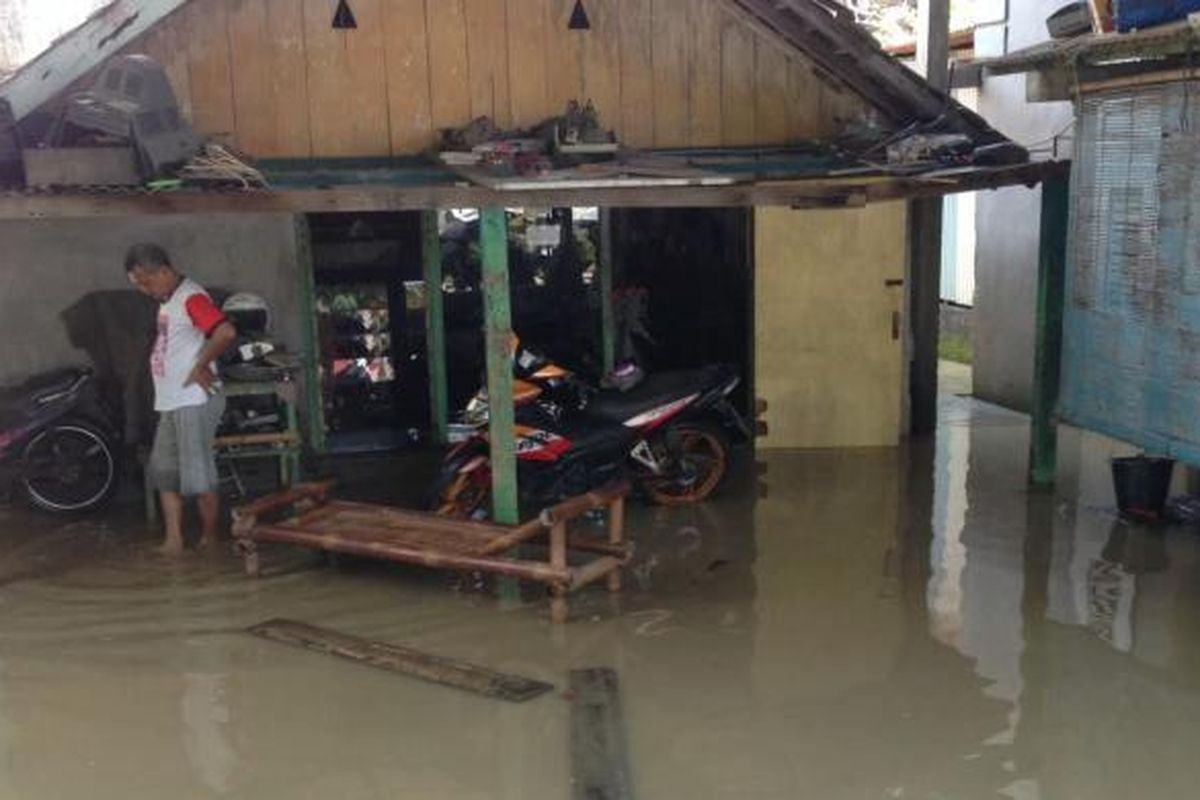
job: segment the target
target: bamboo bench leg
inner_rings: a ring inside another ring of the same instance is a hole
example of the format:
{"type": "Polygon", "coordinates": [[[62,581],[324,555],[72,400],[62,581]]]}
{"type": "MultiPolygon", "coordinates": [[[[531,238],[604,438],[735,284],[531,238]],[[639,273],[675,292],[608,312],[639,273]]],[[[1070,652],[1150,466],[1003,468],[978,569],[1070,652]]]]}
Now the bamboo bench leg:
{"type": "MultiPolygon", "coordinates": [[[[557,521],[550,530],[550,564],[552,568],[559,570],[565,570],[567,565],[567,538],[566,523],[557,521]]],[[[562,584],[552,584],[551,589],[551,621],[557,624],[565,623],[568,617],[567,586],[562,584]]]]}
{"type": "Polygon", "coordinates": [[[252,541],[247,541],[245,546],[244,557],[245,570],[248,576],[256,578],[261,577],[261,562],[257,544],[252,541]]]}
{"type": "Polygon", "coordinates": [[[242,555],[246,574],[251,577],[261,577],[261,565],[257,542],[251,538],[251,532],[257,520],[253,517],[235,519],[232,531],[237,552],[242,555]]]}
{"type": "MultiPolygon", "coordinates": [[[[610,504],[608,529],[610,545],[622,546],[624,541],[624,524],[625,502],[624,497],[618,497],[610,504]]],[[[607,585],[610,592],[615,593],[621,591],[622,581],[621,567],[617,566],[608,576],[607,585]]]]}

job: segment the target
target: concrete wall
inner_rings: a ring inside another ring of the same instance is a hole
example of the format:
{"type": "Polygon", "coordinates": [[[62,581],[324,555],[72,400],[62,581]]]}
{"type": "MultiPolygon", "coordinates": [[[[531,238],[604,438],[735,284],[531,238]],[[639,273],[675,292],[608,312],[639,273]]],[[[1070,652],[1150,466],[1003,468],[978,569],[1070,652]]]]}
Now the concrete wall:
{"type": "Polygon", "coordinates": [[[755,209],[755,382],[757,395],[767,400],[769,435],[758,441],[765,448],[804,448],[894,446],[900,441],[904,388],[903,351],[903,285],[886,285],[889,280],[901,281],[906,277],[907,207],[902,201],[855,209],[823,210],[755,209]]]}
{"type": "Polygon", "coordinates": [[[88,361],[85,354],[71,345],[59,315],[90,291],[130,288],[123,269],[124,253],[133,242],[154,241],[165,246],[179,269],[205,285],[261,294],[273,306],[275,332],[292,350],[299,350],[301,326],[294,226],[292,215],[224,215],[73,219],[65,220],[0,221],[0,385],[48,368],[88,361]]]}
{"type": "MultiPolygon", "coordinates": [[[[974,393],[981,398],[1024,411],[1028,408],[1031,394],[1040,204],[1040,189],[1018,187],[979,193],[976,212],[977,226],[974,347],[974,393]]],[[[1049,139],[1072,123],[1071,103],[1025,103],[1025,75],[987,78],[979,94],[979,112],[992,124],[1015,141],[1039,149],[1044,157],[1050,145],[1049,139]]],[[[1061,5],[1061,0],[1017,0],[1009,6],[1008,47],[1010,51],[1048,39],[1044,19],[1061,5]]],[[[1060,156],[1070,157],[1069,138],[1059,148],[1060,156]]]]}

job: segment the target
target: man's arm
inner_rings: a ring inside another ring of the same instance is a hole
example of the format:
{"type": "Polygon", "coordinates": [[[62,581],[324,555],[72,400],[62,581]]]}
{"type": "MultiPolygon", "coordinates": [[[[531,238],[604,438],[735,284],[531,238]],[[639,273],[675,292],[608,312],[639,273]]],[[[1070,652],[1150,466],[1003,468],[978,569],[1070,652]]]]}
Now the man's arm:
{"type": "Polygon", "coordinates": [[[215,377],[210,365],[233,345],[237,337],[237,333],[233,324],[226,320],[218,324],[209,335],[208,340],[198,357],[195,365],[185,385],[197,384],[206,390],[210,390],[214,382],[215,377]]]}
{"type": "Polygon", "coordinates": [[[209,392],[215,380],[210,365],[233,345],[237,337],[237,330],[207,295],[197,293],[186,300],[185,308],[194,325],[205,333],[207,340],[184,386],[197,384],[209,392]]]}

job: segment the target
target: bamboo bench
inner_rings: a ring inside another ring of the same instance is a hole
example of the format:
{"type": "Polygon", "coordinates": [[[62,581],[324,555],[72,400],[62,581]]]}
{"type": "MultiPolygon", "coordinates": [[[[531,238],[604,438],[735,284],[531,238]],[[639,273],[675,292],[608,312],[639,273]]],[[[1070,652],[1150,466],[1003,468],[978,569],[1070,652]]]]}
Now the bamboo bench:
{"type": "Polygon", "coordinates": [[[452,519],[385,506],[331,499],[332,482],[300,484],[234,509],[233,540],[250,576],[259,576],[261,568],[258,544],[265,542],[285,543],[336,553],[407,563],[437,569],[477,571],[547,584],[551,594],[551,617],[557,623],[567,619],[567,594],[604,578],[611,593],[621,588],[621,569],[629,560],[624,538],[624,500],[629,490],[628,482],[613,483],[547,508],[536,518],[516,526],[452,519]],[[571,535],[568,524],[590,510],[608,507],[607,541],[571,535]],[[512,550],[545,537],[549,549],[545,561],[514,557],[512,550]],[[567,558],[572,552],[576,557],[572,565],[567,558]]]}

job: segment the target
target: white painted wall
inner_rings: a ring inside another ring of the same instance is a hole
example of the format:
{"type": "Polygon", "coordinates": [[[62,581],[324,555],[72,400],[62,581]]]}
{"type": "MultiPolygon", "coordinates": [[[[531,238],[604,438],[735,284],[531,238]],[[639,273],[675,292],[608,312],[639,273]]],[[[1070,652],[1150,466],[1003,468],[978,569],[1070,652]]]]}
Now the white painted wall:
{"type": "MultiPolygon", "coordinates": [[[[1022,410],[1029,407],[1032,385],[1037,264],[1040,211],[1040,188],[1013,187],[978,194],[973,348],[975,394],[983,399],[1022,410]]],[[[1024,75],[986,78],[979,94],[979,112],[992,124],[1015,141],[1046,153],[1054,136],[1070,128],[1074,117],[1070,102],[1029,104],[1025,100],[1025,79],[1024,75]]],[[[1044,19],[1063,4],[1061,0],[1011,0],[1006,26],[1008,51],[1048,40],[1044,19]]],[[[1060,155],[1070,157],[1069,137],[1060,142],[1060,155]]]]}

